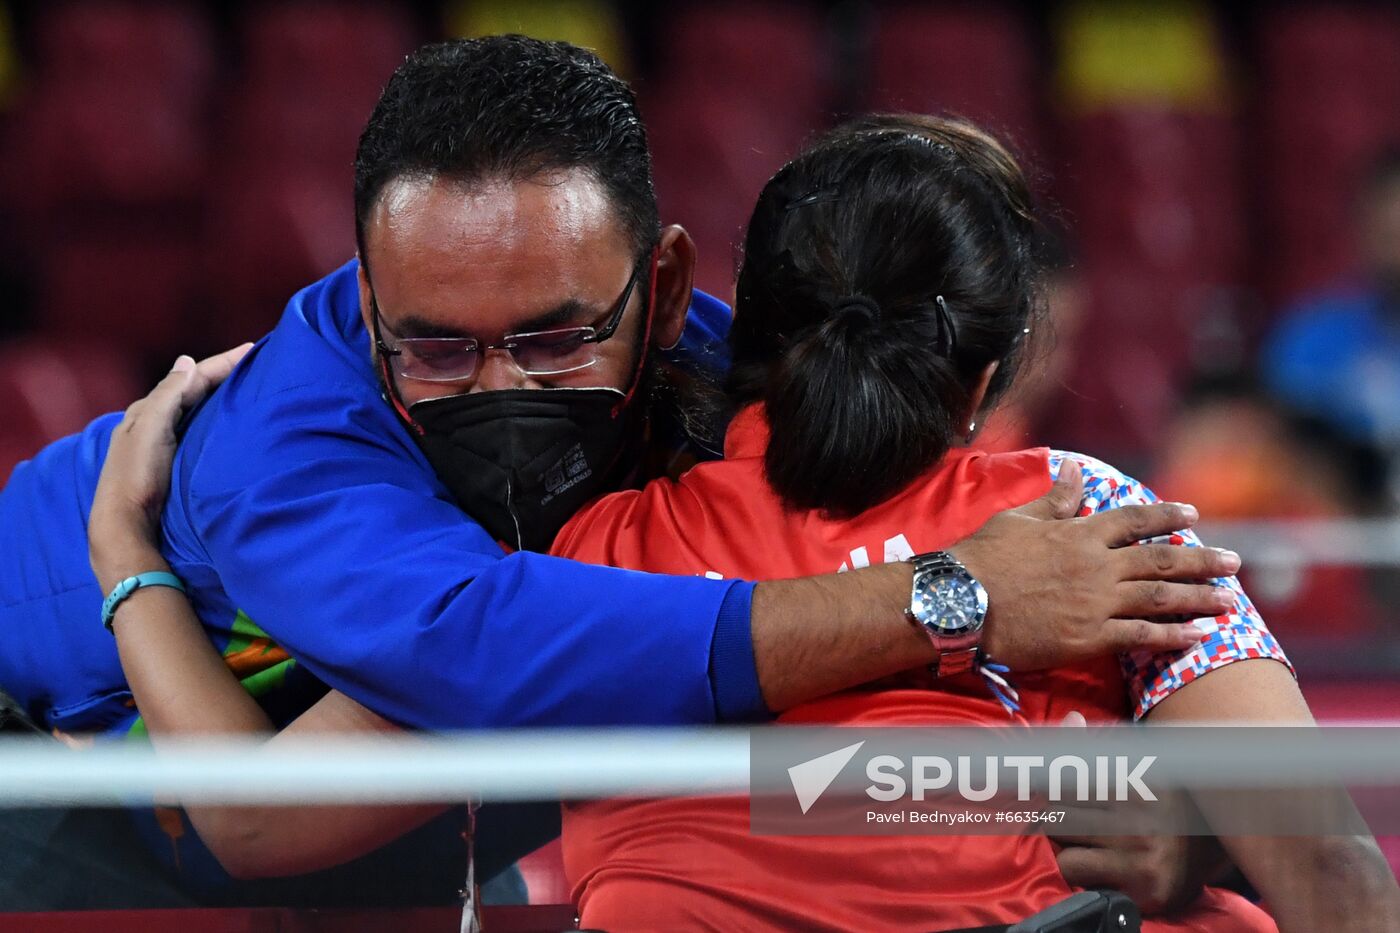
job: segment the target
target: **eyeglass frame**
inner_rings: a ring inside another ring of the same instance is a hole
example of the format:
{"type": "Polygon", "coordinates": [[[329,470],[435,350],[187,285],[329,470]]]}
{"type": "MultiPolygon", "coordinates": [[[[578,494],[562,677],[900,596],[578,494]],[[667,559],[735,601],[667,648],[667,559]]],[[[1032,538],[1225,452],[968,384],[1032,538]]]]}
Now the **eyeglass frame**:
{"type": "Polygon", "coordinates": [[[407,342],[424,341],[438,341],[469,342],[476,345],[472,348],[477,354],[476,365],[470,374],[438,378],[425,378],[391,370],[393,377],[429,383],[464,382],[474,380],[478,375],[486,352],[495,349],[506,350],[511,356],[513,362],[526,376],[555,376],[578,372],[597,364],[597,357],[587,363],[567,369],[533,372],[523,367],[513,351],[517,345],[510,342],[522,338],[577,331],[593,332],[581,338],[582,342],[596,344],[601,343],[615,336],[644,267],[649,270],[655,261],[655,251],[649,250],[644,258],[636,263],[626,285],[613,306],[600,318],[602,325],[585,325],[503,335],[499,344],[484,344],[474,337],[397,337],[382,319],[382,315],[372,283],[369,292],[375,344],[387,371],[389,358],[403,356],[402,345],[407,342]],[[393,348],[385,342],[383,334],[387,329],[397,342],[393,348]]]}

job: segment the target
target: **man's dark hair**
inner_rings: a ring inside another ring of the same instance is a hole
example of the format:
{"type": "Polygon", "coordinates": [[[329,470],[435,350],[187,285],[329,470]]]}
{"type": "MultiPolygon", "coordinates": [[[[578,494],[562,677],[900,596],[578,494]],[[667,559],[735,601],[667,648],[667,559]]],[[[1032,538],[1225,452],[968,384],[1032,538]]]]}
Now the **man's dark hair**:
{"type": "Polygon", "coordinates": [[[760,196],[747,231],[730,340],[734,363],[728,388],[733,403],[764,402],[772,434],[765,462],[768,480],[788,506],[849,517],[886,500],[939,461],[966,427],[972,383],[990,362],[1000,364],[988,387],[988,403],[1007,388],[1027,347],[1026,333],[1043,313],[1042,267],[1027,182],[1015,160],[997,140],[970,123],[915,115],[877,115],[859,119],[821,138],[771,179],[760,196]]]}
{"type": "Polygon", "coordinates": [[[366,255],[365,224],[384,185],[399,177],[440,175],[469,183],[496,179],[525,180],[553,170],[582,169],[591,173],[607,192],[639,253],[654,242],[659,229],[647,140],[631,88],[592,52],[561,42],[546,42],[512,34],[444,42],[420,47],[393,73],[360,138],[355,159],[354,199],[357,241],[362,261],[366,255]]]}

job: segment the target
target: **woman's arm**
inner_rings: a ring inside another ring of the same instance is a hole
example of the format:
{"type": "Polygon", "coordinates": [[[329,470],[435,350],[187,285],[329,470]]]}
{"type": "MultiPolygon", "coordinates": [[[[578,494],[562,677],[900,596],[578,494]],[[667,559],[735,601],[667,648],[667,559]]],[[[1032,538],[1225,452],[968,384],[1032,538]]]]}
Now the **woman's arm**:
{"type": "MultiPolygon", "coordinates": [[[[139,589],[116,610],[112,626],[124,672],[151,736],[157,745],[171,737],[214,734],[265,735],[273,742],[294,741],[316,733],[398,731],[395,726],[341,694],[332,692],[278,735],[261,707],[247,694],[212,645],[183,593],[165,586],[139,589]]],[[[199,363],[182,356],[169,376],[147,397],[133,405],[114,432],[89,519],[90,559],[102,590],[109,593],[122,579],[146,571],[170,571],[158,547],[160,510],[166,498],[176,441],[175,428],[182,413],[225,378],[247,347],[199,363]]],[[[298,874],[334,866],[377,848],[443,811],[443,806],[191,807],[186,809],[202,840],[231,875],[246,878],[298,874]]]]}
{"type": "MultiPolygon", "coordinates": [[[[138,591],[116,614],[113,629],[127,680],[156,746],[168,738],[225,734],[268,736],[269,744],[303,740],[318,734],[357,732],[399,732],[397,727],[334,690],[278,734],[258,704],[246,693],[211,644],[182,592],[158,587],[138,591]]],[[[375,850],[444,811],[440,805],[378,806],[360,804],[351,806],[189,806],[184,808],[203,842],[231,876],[245,879],[294,875],[333,867],[375,850]]],[[[167,570],[157,551],[145,555],[147,569],[167,570]]]]}
{"type": "MultiPolygon", "coordinates": [[[[1197,621],[1204,631],[1203,643],[1183,652],[1131,652],[1121,655],[1135,717],[1148,717],[1153,724],[1218,722],[1227,714],[1231,724],[1312,725],[1312,719],[1278,644],[1235,577],[1222,575],[1210,582],[1235,595],[1230,607],[1220,615],[1197,621]]],[[[1395,919],[1395,881],[1369,839],[1224,838],[1225,849],[1276,910],[1286,931],[1391,928],[1367,922],[1376,914],[1395,919]],[[1320,922],[1343,890],[1353,891],[1359,907],[1346,926],[1334,918],[1320,922]]],[[[1217,863],[1203,837],[1183,841],[1154,837],[1138,841],[1126,840],[1118,853],[1100,836],[1088,847],[1063,849],[1060,862],[1070,883],[1088,886],[1107,885],[1130,890],[1147,905],[1168,908],[1188,902],[1202,879],[1217,863]],[[1159,874],[1155,879],[1134,878],[1134,872],[1155,863],[1159,874]],[[1162,865],[1163,851],[1176,853],[1173,864],[1162,865]],[[1152,858],[1131,857],[1135,848],[1148,852],[1152,858]],[[1197,853],[1183,862],[1180,853],[1197,853]]],[[[1084,465],[1084,489],[1080,515],[1105,514],[1159,501],[1142,483],[1089,456],[1055,452],[1050,463],[1073,458],[1084,465]]],[[[1181,545],[1184,551],[1206,550],[1194,532],[1184,530],[1151,543],[1181,545]]],[[[1218,800],[1193,800],[1207,820],[1226,806],[1218,800]]]]}
{"type": "MultiPolygon", "coordinates": [[[[1284,933],[1325,930],[1341,933],[1400,929],[1400,887],[1373,839],[1369,836],[1223,837],[1221,841],[1235,863],[1260,892],[1284,933]]],[[[1312,715],[1288,668],[1272,659],[1242,660],[1211,672],[1183,686],[1158,702],[1149,717],[1151,724],[1220,723],[1225,709],[1231,725],[1313,725],[1312,715]]],[[[1196,800],[1208,822],[1218,803],[1202,797],[1196,800]]]]}

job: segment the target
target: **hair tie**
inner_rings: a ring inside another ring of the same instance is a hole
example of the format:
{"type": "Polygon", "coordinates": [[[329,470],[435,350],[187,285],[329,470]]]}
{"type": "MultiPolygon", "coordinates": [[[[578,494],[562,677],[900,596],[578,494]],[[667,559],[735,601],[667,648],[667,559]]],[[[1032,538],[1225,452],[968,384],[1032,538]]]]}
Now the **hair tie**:
{"type": "Polygon", "coordinates": [[[872,321],[878,320],[881,315],[881,308],[875,300],[863,294],[854,294],[842,298],[835,304],[835,311],[839,314],[858,314],[872,321]]]}
{"type": "Polygon", "coordinates": [[[956,333],[953,320],[943,296],[938,294],[935,300],[938,316],[939,331],[937,352],[943,356],[951,358],[955,352],[957,346],[956,333]]]}

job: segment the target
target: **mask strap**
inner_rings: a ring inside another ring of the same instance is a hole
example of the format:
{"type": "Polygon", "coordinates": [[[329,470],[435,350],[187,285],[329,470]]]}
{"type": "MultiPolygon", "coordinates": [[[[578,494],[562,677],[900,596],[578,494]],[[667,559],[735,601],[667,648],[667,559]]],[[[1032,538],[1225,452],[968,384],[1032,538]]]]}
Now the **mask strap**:
{"type": "Polygon", "coordinates": [[[612,417],[616,418],[631,402],[640,383],[650,346],[650,337],[653,325],[656,293],[659,244],[652,251],[650,262],[647,309],[644,327],[643,347],[628,390],[624,397],[612,410],[612,417]]]}

